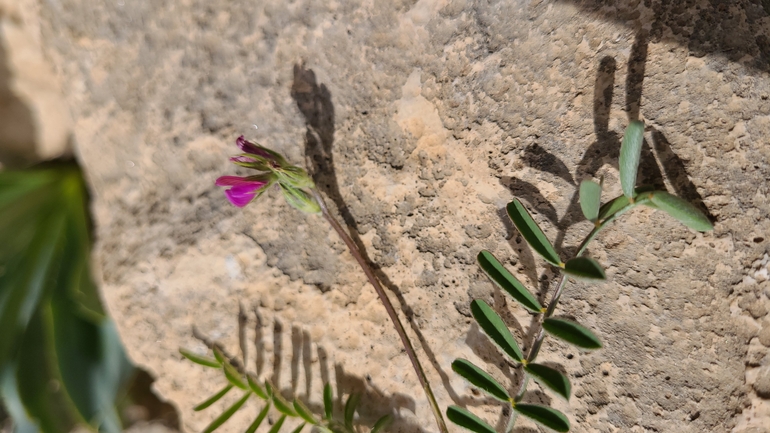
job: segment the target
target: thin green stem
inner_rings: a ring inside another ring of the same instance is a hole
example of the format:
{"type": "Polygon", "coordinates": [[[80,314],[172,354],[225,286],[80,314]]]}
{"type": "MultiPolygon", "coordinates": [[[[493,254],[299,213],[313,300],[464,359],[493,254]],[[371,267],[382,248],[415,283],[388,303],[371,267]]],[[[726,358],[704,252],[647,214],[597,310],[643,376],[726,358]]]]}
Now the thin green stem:
{"type": "MultiPolygon", "coordinates": [[[[646,195],[640,194],[635,202],[629,204],[603,220],[598,222],[592,230],[580,244],[575,254],[574,258],[582,256],[589,244],[598,234],[602,229],[621,215],[635,207],[641,204],[647,203],[649,199],[646,195]]],[[[568,278],[566,274],[562,272],[559,282],[552,296],[543,318],[544,319],[551,317],[555,311],[568,278]]],[[[542,327],[542,320],[535,325],[540,327],[537,332],[537,336],[529,350],[526,358],[526,363],[533,362],[539,353],[541,347],[546,335],[545,331],[542,327]]],[[[523,373],[519,386],[514,398],[514,402],[519,402],[523,397],[530,379],[528,374],[523,373]]],[[[516,411],[511,411],[511,415],[507,424],[505,432],[511,432],[514,426],[517,415],[516,411]]]]}
{"type": "Polygon", "coordinates": [[[440,432],[449,433],[446,424],[421,364],[418,359],[411,342],[391,302],[373,271],[350,236],[330,213],[322,197],[314,187],[310,189],[314,198],[319,205],[323,215],[344,242],[372,285],[386,310],[399,336],[427,397],[440,432]]]}

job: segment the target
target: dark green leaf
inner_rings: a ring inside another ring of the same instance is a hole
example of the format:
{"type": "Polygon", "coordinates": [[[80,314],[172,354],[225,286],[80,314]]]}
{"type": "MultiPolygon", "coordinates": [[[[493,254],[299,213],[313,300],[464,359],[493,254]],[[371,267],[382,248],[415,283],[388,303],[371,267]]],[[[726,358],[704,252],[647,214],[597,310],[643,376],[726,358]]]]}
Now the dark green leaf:
{"type": "Polygon", "coordinates": [[[19,346],[16,370],[16,382],[18,386],[18,394],[28,415],[36,421],[41,431],[48,433],[65,433],[71,431],[74,421],[84,422],[84,419],[73,419],[78,413],[64,391],[55,369],[54,351],[47,328],[50,328],[50,314],[43,311],[48,309],[44,307],[38,310],[30,320],[19,346]]]}
{"type": "Polygon", "coordinates": [[[286,415],[282,415],[274,425],[270,428],[269,433],[278,433],[279,431],[286,419],[286,415]]]}
{"type": "Polygon", "coordinates": [[[238,401],[231,406],[203,430],[203,433],[211,433],[223,424],[238,410],[242,407],[251,395],[251,391],[247,391],[238,401]]]}
{"type": "Polygon", "coordinates": [[[305,427],[306,423],[303,423],[300,425],[291,432],[293,433],[298,433],[305,427]]]}
{"type": "Polygon", "coordinates": [[[599,213],[601,197],[601,186],[597,183],[589,180],[585,180],[580,183],[579,198],[582,211],[585,217],[592,222],[597,220],[599,213]]]}
{"type": "Polygon", "coordinates": [[[333,411],[333,399],[332,388],[330,384],[326,383],[324,386],[324,391],[323,395],[324,399],[324,405],[325,419],[329,420],[332,419],[333,411]]]}
{"type": "Polygon", "coordinates": [[[392,415],[389,414],[382,417],[375,423],[373,427],[370,431],[370,433],[378,433],[382,431],[386,428],[392,423],[393,419],[392,415]]]}
{"type": "Polygon", "coordinates": [[[690,203],[678,197],[663,191],[650,192],[650,199],[652,203],[665,212],[688,227],[701,232],[713,230],[713,226],[703,213],[690,203]]]}
{"type": "Polygon", "coordinates": [[[518,199],[515,199],[507,205],[507,212],[510,218],[523,237],[532,248],[548,262],[555,266],[559,266],[561,262],[560,258],[547,238],[531,216],[518,199]]]}
{"type": "Polygon", "coordinates": [[[245,390],[249,389],[249,386],[245,383],[241,374],[237,371],[233,365],[226,361],[222,366],[226,377],[230,383],[239,388],[245,390]]]}
{"type": "Polygon", "coordinates": [[[533,420],[549,428],[558,432],[568,432],[570,428],[570,423],[566,416],[560,412],[551,408],[545,406],[526,404],[516,404],[513,409],[520,414],[533,420]]]}
{"type": "Polygon", "coordinates": [[[483,250],[477,256],[477,261],[482,269],[494,283],[510,295],[523,306],[529,310],[537,313],[541,313],[542,307],[534,296],[525,288],[523,284],[516,279],[489,251],[483,250]]]}
{"type": "Polygon", "coordinates": [[[353,420],[356,408],[359,402],[360,398],[358,394],[352,393],[354,394],[350,394],[346,402],[344,410],[344,422],[349,431],[353,431],[353,420]]]}
{"type": "Polygon", "coordinates": [[[290,403],[286,401],[277,389],[273,389],[272,396],[273,404],[278,411],[286,415],[294,417],[298,416],[297,412],[295,411],[290,403]]]}
{"type": "Polygon", "coordinates": [[[220,399],[230,391],[233,387],[233,385],[229,384],[208,399],[198,405],[194,407],[194,411],[199,411],[207,408],[220,399]]]}
{"type": "Polygon", "coordinates": [[[457,406],[449,406],[446,412],[447,418],[454,423],[464,428],[477,433],[497,433],[494,428],[467,410],[457,406]]]}
{"type": "Polygon", "coordinates": [[[635,187],[642,147],[643,141],[644,123],[640,121],[632,121],[627,128],[621,145],[619,162],[621,186],[625,196],[632,199],[635,195],[635,187]]]}
{"type": "Polygon", "coordinates": [[[497,382],[493,377],[469,361],[461,358],[455,360],[452,364],[452,369],[467,380],[472,384],[486,392],[490,395],[502,401],[506,402],[511,399],[504,387],[497,382]]]}
{"type": "Polygon", "coordinates": [[[193,362],[207,367],[219,368],[222,366],[216,359],[212,358],[206,356],[198,355],[186,349],[180,348],[179,351],[184,357],[193,362]]]}
{"type": "Polygon", "coordinates": [[[116,402],[125,386],[135,372],[122,347],[119,336],[111,320],[105,319],[96,324],[78,314],[77,304],[62,290],[57,290],[51,302],[53,337],[62,384],[81,416],[105,433],[119,433],[123,431],[120,419],[115,409],[116,402]]]}
{"type": "Polygon", "coordinates": [[[257,430],[268,413],[270,408],[270,402],[268,401],[260,412],[257,417],[247,429],[244,433],[253,433],[257,430]]]}
{"type": "Polygon", "coordinates": [[[505,325],[502,320],[485,301],[477,299],[471,302],[471,312],[474,318],[486,335],[511,358],[520,363],[524,356],[523,355],[516,341],[509,330],[505,325]]]}
{"type": "Polygon", "coordinates": [[[64,242],[64,215],[55,213],[46,218],[42,218],[33,238],[26,248],[6,263],[0,263],[7,271],[0,276],[0,328],[4,334],[0,341],[0,365],[5,365],[18,344],[16,337],[22,335],[30,319],[38,308],[40,301],[53,291],[61,265],[64,242]]]}
{"type": "Polygon", "coordinates": [[[294,399],[294,408],[297,414],[306,421],[311,424],[315,425],[319,424],[318,420],[314,416],[307,406],[298,399],[294,399]]]}
{"type": "Polygon", "coordinates": [[[577,257],[566,262],[563,272],[570,276],[581,279],[590,280],[602,280],[606,279],[604,271],[596,261],[587,257],[577,257]]]}
{"type": "Polygon", "coordinates": [[[559,371],[541,364],[531,363],[524,367],[525,371],[534,377],[537,382],[546,387],[552,390],[567,400],[569,400],[571,389],[571,385],[568,378],[559,371]]]}
{"type": "Polygon", "coordinates": [[[247,373],[246,375],[248,384],[250,389],[260,398],[264,400],[268,400],[269,398],[268,393],[258,384],[257,379],[253,374],[247,373]]]}
{"type": "Polygon", "coordinates": [[[581,348],[591,350],[601,348],[602,344],[596,335],[586,328],[579,324],[568,320],[555,318],[548,318],[543,321],[543,329],[551,335],[567,342],[581,348]]]}

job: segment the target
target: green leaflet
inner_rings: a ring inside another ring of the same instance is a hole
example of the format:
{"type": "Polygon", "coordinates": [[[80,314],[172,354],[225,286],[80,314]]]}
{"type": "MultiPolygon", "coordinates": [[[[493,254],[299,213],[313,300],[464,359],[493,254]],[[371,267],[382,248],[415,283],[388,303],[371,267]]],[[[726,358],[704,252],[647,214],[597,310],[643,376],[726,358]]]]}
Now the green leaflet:
{"type": "Polygon", "coordinates": [[[267,401],[263,409],[259,413],[257,417],[247,429],[244,433],[254,433],[259,427],[269,411],[270,407],[270,403],[271,402],[267,401]]]}
{"type": "Polygon", "coordinates": [[[635,196],[635,187],[643,141],[644,123],[639,121],[632,121],[626,129],[623,140],[621,145],[619,161],[621,187],[625,196],[631,199],[635,196]]]}
{"type": "Polygon", "coordinates": [[[686,226],[695,230],[703,232],[713,230],[713,226],[706,216],[690,203],[678,197],[663,191],[655,191],[650,193],[650,202],[686,226]]]}
{"type": "Polygon", "coordinates": [[[279,431],[286,419],[286,415],[282,415],[278,420],[271,428],[268,433],[278,433],[279,431]]]}
{"type": "Polygon", "coordinates": [[[307,406],[298,399],[294,399],[294,408],[297,414],[306,421],[311,424],[314,425],[320,424],[312,413],[307,406]]]}
{"type": "Polygon", "coordinates": [[[223,367],[216,359],[201,355],[198,355],[186,349],[180,348],[179,353],[189,360],[200,365],[208,367],[218,368],[223,367]]]}
{"type": "Polygon", "coordinates": [[[564,414],[554,409],[545,406],[526,404],[516,404],[514,407],[514,411],[539,423],[558,432],[568,432],[570,428],[570,424],[569,421],[564,414]]]}
{"type": "Polygon", "coordinates": [[[531,363],[524,367],[525,371],[531,375],[539,383],[555,392],[568,401],[571,393],[571,385],[568,378],[559,371],[547,366],[541,364],[531,363]]]}
{"type": "Polygon", "coordinates": [[[579,198],[582,211],[587,220],[594,222],[598,219],[601,197],[601,187],[598,183],[588,180],[581,181],[579,192],[579,198]]]}
{"type": "Polygon", "coordinates": [[[247,391],[242,397],[225,411],[203,430],[203,433],[211,433],[227,421],[246,402],[251,395],[251,391],[247,391]]]}
{"type": "Polygon", "coordinates": [[[452,364],[452,369],[467,380],[472,384],[497,399],[506,402],[511,399],[505,388],[487,373],[469,361],[461,358],[455,360],[452,364]]]}
{"type": "Polygon", "coordinates": [[[474,318],[487,336],[511,358],[520,363],[524,357],[516,341],[507,327],[502,320],[486,302],[482,300],[474,300],[471,304],[471,312],[474,318]]]}
{"type": "Polygon", "coordinates": [[[250,388],[243,380],[242,376],[235,368],[230,362],[225,361],[222,366],[225,375],[229,382],[235,386],[241,389],[246,390],[250,388]]]}
{"type": "Polygon", "coordinates": [[[593,259],[586,257],[577,257],[566,262],[565,267],[561,270],[566,274],[579,279],[590,280],[605,280],[606,278],[604,271],[600,265],[593,259]]]}
{"type": "Polygon", "coordinates": [[[333,410],[333,397],[331,385],[327,382],[324,386],[323,401],[324,399],[324,419],[328,420],[332,420],[333,410]]]}
{"type": "Polygon", "coordinates": [[[456,406],[450,406],[446,412],[447,418],[454,423],[460,426],[476,433],[497,433],[494,428],[467,410],[456,406]]]}
{"type": "Polygon", "coordinates": [[[543,321],[542,325],[544,330],[551,335],[571,344],[584,349],[591,350],[601,348],[602,344],[596,335],[588,329],[575,322],[563,319],[553,318],[548,318],[543,321]]]}
{"type": "Polygon", "coordinates": [[[359,395],[354,393],[349,396],[346,402],[344,410],[344,423],[348,430],[353,431],[353,419],[357,405],[358,405],[360,397],[359,395]]]}
{"type": "Polygon", "coordinates": [[[382,417],[375,423],[373,427],[370,431],[370,433],[378,433],[382,431],[386,428],[392,423],[393,419],[392,415],[389,414],[382,417]]]}
{"type": "Polygon", "coordinates": [[[518,199],[515,199],[507,205],[507,212],[510,218],[523,237],[532,248],[547,261],[555,266],[559,266],[561,262],[560,258],[547,238],[531,216],[518,199]]]}
{"type": "Polygon", "coordinates": [[[216,402],[229,392],[233,388],[233,384],[228,384],[223,388],[215,394],[203,402],[199,404],[192,409],[195,411],[199,411],[207,408],[216,402]]]}
{"type": "Polygon", "coordinates": [[[542,307],[535,297],[525,288],[523,284],[516,279],[489,251],[483,250],[477,256],[477,260],[481,268],[491,280],[518,302],[527,309],[537,313],[541,313],[542,307]]]}

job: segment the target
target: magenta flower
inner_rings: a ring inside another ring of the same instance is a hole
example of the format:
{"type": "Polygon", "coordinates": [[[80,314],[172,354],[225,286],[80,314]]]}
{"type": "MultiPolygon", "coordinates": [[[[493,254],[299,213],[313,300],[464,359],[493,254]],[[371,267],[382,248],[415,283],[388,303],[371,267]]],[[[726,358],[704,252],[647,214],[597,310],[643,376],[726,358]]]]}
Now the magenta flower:
{"type": "Polygon", "coordinates": [[[220,176],[215,183],[218,186],[223,186],[230,187],[225,192],[227,199],[234,205],[238,207],[243,207],[253,200],[259,194],[265,190],[271,181],[265,179],[264,176],[249,177],[229,176],[220,176]]]}

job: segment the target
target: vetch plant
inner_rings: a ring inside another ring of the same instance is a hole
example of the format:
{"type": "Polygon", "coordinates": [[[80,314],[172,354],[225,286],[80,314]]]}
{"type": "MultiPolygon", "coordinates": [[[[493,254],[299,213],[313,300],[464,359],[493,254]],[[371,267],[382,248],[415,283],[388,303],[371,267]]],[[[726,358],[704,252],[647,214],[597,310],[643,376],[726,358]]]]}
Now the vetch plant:
{"type": "MultiPolygon", "coordinates": [[[[519,200],[515,199],[506,206],[508,215],[523,238],[538,255],[561,272],[561,277],[547,307],[542,306],[529,290],[520,282],[488,251],[480,251],[477,258],[479,265],[491,280],[528,311],[539,316],[539,327],[534,342],[525,356],[511,333],[502,320],[487,303],[479,299],[473,300],[471,304],[472,315],[482,330],[509,359],[522,368],[521,380],[512,394],[501,384],[481,368],[464,359],[456,359],[452,365],[453,370],[477,387],[512,409],[505,433],[513,429],[517,416],[521,415],[558,432],[570,431],[570,424],[565,414],[546,406],[521,403],[531,379],[568,401],[571,393],[571,385],[567,376],[555,369],[535,362],[546,336],[552,336],[584,350],[599,349],[602,345],[598,337],[589,329],[573,321],[553,317],[568,278],[587,280],[605,280],[604,270],[595,260],[583,256],[588,245],[600,231],[621,215],[640,205],[662,210],[688,227],[698,231],[708,231],[713,229],[711,222],[695,207],[679,197],[645,186],[635,187],[643,140],[644,123],[635,120],[627,127],[621,146],[619,163],[622,194],[601,206],[601,184],[588,180],[581,183],[579,193],[581,209],[585,217],[594,224],[594,228],[582,242],[572,258],[563,262],[550,242],[519,200]]],[[[495,429],[466,409],[451,405],[446,412],[450,421],[476,433],[494,433],[495,429]]]]}
{"type": "Polygon", "coordinates": [[[230,159],[234,164],[257,171],[254,175],[242,177],[234,176],[222,176],[216,180],[216,185],[226,187],[225,194],[229,201],[236,206],[243,207],[260,196],[272,185],[277,185],[287,202],[294,207],[306,213],[321,213],[344,242],[372,285],[391,320],[422,386],[440,431],[444,433],[448,432],[440,409],[411,342],[393,306],[379,281],[350,236],[329,211],[323,199],[317,190],[313,181],[304,169],[290,164],[280,154],[248,140],[241,136],[236,141],[237,146],[241,149],[242,153],[230,159]]]}

